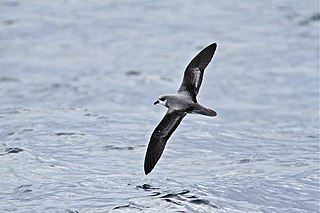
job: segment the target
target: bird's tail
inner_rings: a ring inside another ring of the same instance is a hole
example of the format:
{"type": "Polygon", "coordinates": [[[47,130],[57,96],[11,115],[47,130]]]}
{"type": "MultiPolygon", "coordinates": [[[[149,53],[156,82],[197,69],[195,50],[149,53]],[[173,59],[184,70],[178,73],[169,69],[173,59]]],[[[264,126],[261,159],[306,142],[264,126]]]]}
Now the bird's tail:
{"type": "Polygon", "coordinates": [[[200,114],[207,116],[213,116],[211,117],[216,116],[217,116],[217,114],[214,110],[204,107],[202,107],[198,109],[195,109],[194,108],[193,113],[200,114]]]}

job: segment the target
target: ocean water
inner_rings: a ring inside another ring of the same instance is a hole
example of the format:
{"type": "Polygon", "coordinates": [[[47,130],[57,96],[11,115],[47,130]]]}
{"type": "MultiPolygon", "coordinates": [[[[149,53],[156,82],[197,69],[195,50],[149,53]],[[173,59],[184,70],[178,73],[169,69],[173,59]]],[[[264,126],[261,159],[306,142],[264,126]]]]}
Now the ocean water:
{"type": "Polygon", "coordinates": [[[85,1],[81,0],[31,1],[0,0],[0,212],[233,212],[251,212],[316,213],[319,209],[319,2],[290,0],[242,1],[145,1],[85,1]],[[152,106],[160,94],[174,93],[178,89],[186,65],[203,48],[214,41],[219,45],[211,64],[207,67],[198,99],[200,103],[215,110],[219,115],[213,118],[188,114],[170,139],[162,157],[152,173],[146,176],[143,171],[143,160],[150,135],[166,111],[163,106],[152,106]]]}

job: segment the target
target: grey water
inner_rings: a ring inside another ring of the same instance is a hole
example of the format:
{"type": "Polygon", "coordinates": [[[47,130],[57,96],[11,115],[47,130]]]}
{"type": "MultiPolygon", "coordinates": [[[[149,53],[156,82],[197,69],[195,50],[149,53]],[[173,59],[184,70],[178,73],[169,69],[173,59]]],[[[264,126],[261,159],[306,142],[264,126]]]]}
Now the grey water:
{"type": "Polygon", "coordinates": [[[193,1],[151,1],[143,0],[133,1],[67,0],[45,1],[0,0],[0,212],[228,212],[299,212],[312,213],[319,212],[319,4],[316,0],[304,1],[290,0],[274,1],[219,1],[215,0],[193,1]],[[143,171],[144,154],[151,133],[167,110],[161,106],[152,106],[160,94],[174,93],[178,89],[186,65],[204,47],[214,42],[219,45],[211,64],[207,67],[198,99],[204,105],[212,108],[219,114],[215,118],[193,115],[187,116],[170,139],[162,157],[152,173],[146,176],[143,171]]]}

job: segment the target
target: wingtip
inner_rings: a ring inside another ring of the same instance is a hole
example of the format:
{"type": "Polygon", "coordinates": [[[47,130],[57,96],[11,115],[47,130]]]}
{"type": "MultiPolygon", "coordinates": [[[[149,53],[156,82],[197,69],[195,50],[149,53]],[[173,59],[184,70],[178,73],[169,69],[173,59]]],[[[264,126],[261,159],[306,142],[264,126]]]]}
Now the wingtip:
{"type": "Polygon", "coordinates": [[[147,168],[145,166],[144,171],[145,175],[148,175],[152,170],[153,169],[147,168]]]}
{"type": "Polygon", "coordinates": [[[217,47],[217,43],[213,43],[209,45],[203,49],[202,50],[195,58],[200,55],[205,55],[209,57],[210,59],[209,61],[208,59],[208,64],[211,60],[211,59],[215,52],[217,47]]]}
{"type": "Polygon", "coordinates": [[[208,46],[212,46],[215,50],[217,47],[217,43],[213,43],[210,45],[208,46]]]}
{"type": "Polygon", "coordinates": [[[146,176],[148,173],[149,173],[145,165],[144,166],[144,172],[146,176]]]}
{"type": "Polygon", "coordinates": [[[144,171],[145,175],[148,175],[153,169],[154,168],[150,165],[149,160],[145,159],[144,167],[144,171]]]}

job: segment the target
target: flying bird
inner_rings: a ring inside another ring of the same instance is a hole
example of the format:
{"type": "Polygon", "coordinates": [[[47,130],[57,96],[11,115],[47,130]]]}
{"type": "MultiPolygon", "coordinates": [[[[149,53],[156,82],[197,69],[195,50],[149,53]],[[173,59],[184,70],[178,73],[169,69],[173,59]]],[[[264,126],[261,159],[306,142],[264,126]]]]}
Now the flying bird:
{"type": "Polygon", "coordinates": [[[189,113],[194,114],[201,114],[207,116],[215,116],[218,114],[213,110],[204,106],[197,102],[197,96],[202,82],[204,71],[207,66],[210,62],[214,54],[217,47],[216,43],[213,43],[205,48],[191,60],[185,70],[182,82],[176,94],[162,95],[154,102],[154,105],[159,104],[163,105],[168,108],[166,113],[163,118],[153,132],[148,145],[144,165],[144,170],[146,175],[150,173],[157,163],[161,156],[168,140],[181,122],[184,117],[189,113]]]}

